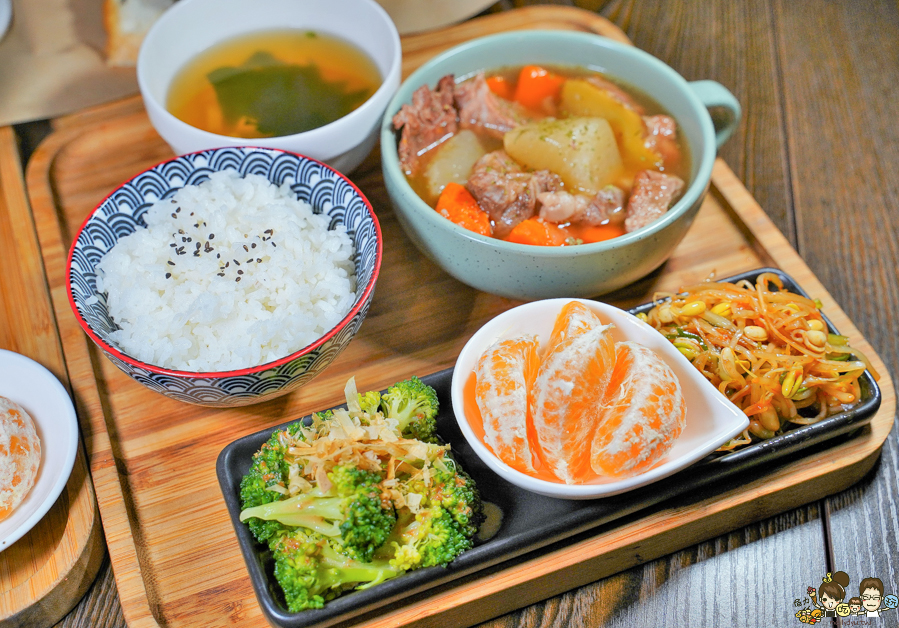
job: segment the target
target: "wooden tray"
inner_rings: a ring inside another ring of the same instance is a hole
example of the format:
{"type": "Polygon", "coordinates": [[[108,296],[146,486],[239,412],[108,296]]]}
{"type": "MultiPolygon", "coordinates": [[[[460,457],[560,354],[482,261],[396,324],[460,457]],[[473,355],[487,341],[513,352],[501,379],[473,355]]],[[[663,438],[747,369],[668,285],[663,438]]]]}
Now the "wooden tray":
{"type": "MultiPolygon", "coordinates": [[[[93,347],[72,316],[65,292],[65,260],[71,237],[91,209],[120,182],[172,154],[151,127],[139,99],[130,99],[60,120],[55,131],[31,158],[27,181],[66,360],[76,398],[110,554],[126,620],[132,628],[156,626],[188,627],[213,625],[264,626],[215,478],[215,459],[224,446],[239,437],[340,402],[345,381],[354,374],[361,389],[379,389],[410,375],[427,375],[451,366],[465,342],[485,321],[518,303],[468,289],[428,262],[405,237],[388,203],[376,151],[351,177],[374,204],[384,235],[384,260],[373,304],[359,335],[325,373],[307,387],[270,403],[233,410],[211,410],[179,403],[147,390],[125,376],[93,347]]],[[[780,467],[776,474],[750,476],[676,504],[663,505],[570,542],[475,575],[354,622],[366,626],[462,626],[479,622],[848,487],[870,470],[891,427],[895,409],[894,389],[881,361],[730,170],[720,159],[715,166],[711,191],[687,237],[661,271],[603,300],[628,308],[648,300],[656,290],[673,289],[716,273],[720,277],[763,266],[783,267],[807,292],[820,299],[831,322],[872,358],[881,375],[882,408],[858,436],[780,467]]],[[[404,39],[405,73],[439,51],[471,37],[514,28],[567,28],[599,33],[626,40],[620,30],[594,14],[570,8],[536,7],[489,16],[450,29],[404,39]]]]}
{"type": "MultiPolygon", "coordinates": [[[[105,553],[98,509],[83,452],[80,446],[73,470],[64,490],[51,509],[30,531],[0,554],[0,626],[5,628],[52,625],[62,618],[81,598],[96,576],[105,553]]],[[[0,347],[32,358],[50,370],[67,386],[68,381],[36,236],[30,213],[13,130],[4,126],[0,131],[0,247],[6,260],[0,280],[0,347]]]]}

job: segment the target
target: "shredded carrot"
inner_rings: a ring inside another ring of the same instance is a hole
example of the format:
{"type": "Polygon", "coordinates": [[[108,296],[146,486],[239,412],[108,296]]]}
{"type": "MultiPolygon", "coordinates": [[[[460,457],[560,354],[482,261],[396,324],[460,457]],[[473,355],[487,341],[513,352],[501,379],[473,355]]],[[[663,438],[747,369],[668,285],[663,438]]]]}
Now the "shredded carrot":
{"type": "Polygon", "coordinates": [[[559,94],[565,79],[541,67],[533,65],[529,65],[522,68],[520,72],[515,94],[515,100],[526,107],[533,109],[539,109],[547,99],[556,98],[559,94]]]}
{"type": "Polygon", "coordinates": [[[625,234],[624,228],[615,225],[607,224],[602,225],[579,228],[576,233],[576,237],[580,238],[585,243],[598,242],[608,240],[625,234]]]}
{"type": "Polygon", "coordinates": [[[565,230],[552,223],[546,222],[539,218],[531,218],[523,221],[514,227],[506,238],[507,241],[524,244],[547,246],[560,246],[564,244],[569,236],[565,230]]]}
{"type": "Polygon", "coordinates": [[[486,79],[486,83],[491,91],[498,96],[507,100],[514,100],[514,91],[512,85],[502,76],[492,76],[486,79]]]}
{"type": "Polygon", "coordinates": [[[492,227],[489,217],[479,206],[476,200],[463,185],[451,181],[445,187],[441,193],[436,206],[436,211],[461,227],[486,236],[492,236],[492,227]]]}

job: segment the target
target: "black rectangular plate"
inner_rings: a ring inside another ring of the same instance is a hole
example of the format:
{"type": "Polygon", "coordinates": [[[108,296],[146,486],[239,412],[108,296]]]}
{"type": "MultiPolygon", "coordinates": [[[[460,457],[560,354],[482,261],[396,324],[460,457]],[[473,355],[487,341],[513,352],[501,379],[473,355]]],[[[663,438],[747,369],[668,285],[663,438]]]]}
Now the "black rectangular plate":
{"type": "MultiPolygon", "coordinates": [[[[880,406],[881,398],[879,388],[867,371],[861,378],[862,401],[850,410],[808,426],[800,426],[781,435],[724,455],[713,455],[674,475],[648,486],[620,495],[589,501],[569,501],[540,496],[510,484],[492,472],[472,450],[459,430],[451,408],[450,393],[452,368],[420,378],[436,389],[441,409],[437,421],[439,435],[451,445],[454,456],[475,480],[485,501],[496,505],[502,513],[502,526],[493,537],[460,556],[450,565],[413,571],[367,590],[350,592],[326,604],[324,608],[291,613],[286,610],[280,589],[273,576],[273,561],[267,546],[255,541],[246,525],[239,521],[240,505],[239,484],[251,465],[251,457],[272,434],[293,421],[243,437],[225,447],[217,459],[217,473],[222,491],[257,598],[266,617],[273,625],[286,628],[324,627],[345,621],[436,587],[551,545],[574,541],[585,532],[629,516],[675,497],[695,496],[699,490],[714,485],[711,490],[723,489],[735,475],[749,472],[768,473],[775,465],[804,453],[814,446],[822,447],[836,437],[845,436],[868,422],[880,406]]],[[[777,269],[764,268],[721,280],[731,283],[745,278],[752,281],[763,272],[776,273],[788,291],[807,296],[790,277],[777,269]]],[[[629,310],[633,313],[649,310],[651,303],[629,310]]],[[[830,321],[826,321],[832,333],[837,333],[830,321]]]]}

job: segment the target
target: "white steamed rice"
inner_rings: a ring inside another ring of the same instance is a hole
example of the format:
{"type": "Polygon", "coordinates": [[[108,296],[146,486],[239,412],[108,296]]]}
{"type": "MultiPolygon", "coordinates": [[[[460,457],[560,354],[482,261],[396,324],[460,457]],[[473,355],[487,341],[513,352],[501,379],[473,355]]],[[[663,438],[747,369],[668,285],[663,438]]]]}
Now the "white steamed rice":
{"type": "Polygon", "coordinates": [[[206,183],[181,188],[172,198],[156,202],[145,215],[147,227],[119,240],[98,264],[97,289],[107,293],[108,312],[120,328],[110,338],[124,353],[144,362],[167,368],[195,372],[225,371],[251,367],[279,359],[314,342],[334,327],[351,309],[355,299],[353,244],[342,225],[328,231],[329,217],[314,214],[310,205],[296,199],[287,182],[279,188],[260,175],[241,177],[232,170],[212,174],[206,183]]]}

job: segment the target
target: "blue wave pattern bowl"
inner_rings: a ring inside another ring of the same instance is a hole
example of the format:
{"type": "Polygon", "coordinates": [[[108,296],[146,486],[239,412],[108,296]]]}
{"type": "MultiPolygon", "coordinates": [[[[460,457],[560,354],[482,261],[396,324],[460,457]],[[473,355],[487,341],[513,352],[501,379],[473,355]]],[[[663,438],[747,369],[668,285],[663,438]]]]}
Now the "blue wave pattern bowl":
{"type": "Polygon", "coordinates": [[[294,390],[307,383],[324,370],[348,344],[357,332],[369,309],[382,258],[382,241],[380,227],[371,205],[361,192],[344,176],[320,161],[274,149],[228,147],[187,154],[159,164],[127,181],[109,195],[88,217],[77,234],[69,254],[67,268],[69,300],[78,322],[87,334],[116,366],[136,381],[153,390],[180,401],[211,407],[236,407],[266,401],[294,390]],[[231,169],[242,175],[257,174],[278,185],[289,182],[298,199],[308,202],[317,214],[325,213],[330,219],[330,228],[343,223],[354,245],[354,262],[357,281],[356,298],[352,308],[339,324],[315,342],[281,359],[254,367],[231,371],[199,373],[173,370],[145,363],[125,354],[109,340],[109,334],[117,328],[107,311],[105,294],[96,290],[96,267],[102,257],[122,238],[145,226],[144,215],[155,201],[171,197],[180,187],[200,184],[209,178],[210,173],[231,169]]]}

